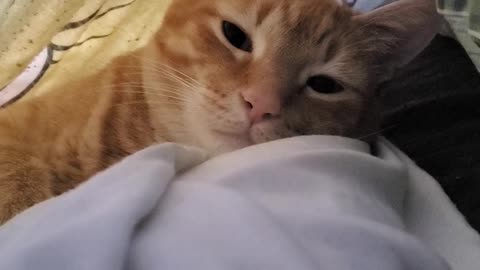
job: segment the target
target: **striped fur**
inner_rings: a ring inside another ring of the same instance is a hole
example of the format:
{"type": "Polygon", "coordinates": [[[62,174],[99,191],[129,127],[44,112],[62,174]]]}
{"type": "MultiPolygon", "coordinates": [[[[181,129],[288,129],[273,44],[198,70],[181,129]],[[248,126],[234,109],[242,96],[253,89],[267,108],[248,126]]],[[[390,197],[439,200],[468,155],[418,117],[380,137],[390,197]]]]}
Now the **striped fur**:
{"type": "Polygon", "coordinates": [[[77,81],[38,97],[17,103],[0,111],[0,224],[27,207],[76,187],[91,176],[117,162],[124,157],[153,144],[170,141],[204,148],[213,155],[255,144],[286,137],[311,134],[325,134],[346,136],[367,140],[375,138],[379,119],[376,109],[375,89],[379,82],[388,78],[396,67],[419,52],[432,36],[422,25],[433,22],[433,5],[428,0],[419,5],[413,0],[404,0],[402,5],[370,14],[358,15],[336,0],[174,0],[159,31],[145,48],[115,60],[104,70],[95,76],[77,81]],[[228,44],[221,30],[222,20],[228,20],[238,25],[248,33],[253,42],[253,52],[247,53],[237,50],[228,44]],[[270,119],[256,123],[250,122],[243,94],[253,94],[269,106],[276,102],[280,112],[270,119]],[[345,91],[334,95],[316,94],[306,89],[305,84],[308,77],[321,74],[335,78],[345,86],[345,91]],[[413,41],[419,40],[419,32],[420,28],[423,40],[409,51],[402,50],[413,41]],[[411,21],[402,18],[406,13],[416,12],[417,16],[411,21]],[[398,51],[403,58],[397,60],[398,51]]]}

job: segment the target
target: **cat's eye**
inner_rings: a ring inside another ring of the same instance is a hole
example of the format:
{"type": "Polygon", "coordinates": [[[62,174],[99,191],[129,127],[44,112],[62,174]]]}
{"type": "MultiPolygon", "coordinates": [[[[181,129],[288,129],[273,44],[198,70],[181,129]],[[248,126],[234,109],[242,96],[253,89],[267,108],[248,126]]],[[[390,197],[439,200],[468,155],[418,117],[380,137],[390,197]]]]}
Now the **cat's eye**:
{"type": "Polygon", "coordinates": [[[339,83],[335,80],[327,76],[321,75],[320,75],[309,78],[306,85],[314,91],[323,94],[333,94],[338,93],[344,90],[344,87],[339,83]]]}
{"type": "Polygon", "coordinates": [[[253,48],[252,42],[250,38],[241,28],[236,25],[232,23],[227,21],[223,21],[222,23],[222,27],[223,33],[228,42],[235,47],[246,52],[252,52],[253,48]]]}

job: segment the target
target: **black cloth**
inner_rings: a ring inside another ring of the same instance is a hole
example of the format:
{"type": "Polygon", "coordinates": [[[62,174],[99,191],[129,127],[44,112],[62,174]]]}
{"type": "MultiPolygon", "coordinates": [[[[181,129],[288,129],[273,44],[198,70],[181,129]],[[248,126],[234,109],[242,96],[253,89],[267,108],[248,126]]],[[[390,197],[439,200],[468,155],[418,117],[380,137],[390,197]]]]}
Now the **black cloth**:
{"type": "Polygon", "coordinates": [[[476,230],[480,232],[480,75],[461,45],[455,40],[445,37],[437,36],[432,43],[421,55],[405,68],[399,72],[393,80],[385,84],[380,88],[384,106],[384,121],[382,129],[384,135],[407,154],[422,168],[435,177],[458,208],[476,230]]]}

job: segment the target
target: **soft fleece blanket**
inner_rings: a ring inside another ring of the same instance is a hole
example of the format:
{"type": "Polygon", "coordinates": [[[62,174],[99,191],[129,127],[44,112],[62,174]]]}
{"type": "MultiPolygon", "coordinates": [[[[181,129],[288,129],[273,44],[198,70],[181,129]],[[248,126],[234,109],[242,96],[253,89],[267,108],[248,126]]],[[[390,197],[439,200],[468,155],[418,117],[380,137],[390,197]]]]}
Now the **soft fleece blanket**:
{"type": "Polygon", "coordinates": [[[478,270],[480,265],[480,236],[470,228],[432,178],[422,171],[392,145],[383,140],[379,143],[379,157],[372,156],[367,145],[355,140],[323,136],[312,136],[288,139],[252,147],[213,159],[197,166],[205,157],[199,151],[170,144],[159,145],[135,154],[107,171],[101,173],[75,190],[29,209],[0,228],[0,269],[23,270],[77,270],[160,269],[165,270],[264,269],[287,270],[334,269],[377,270],[404,269],[441,270],[445,269],[478,270]]]}

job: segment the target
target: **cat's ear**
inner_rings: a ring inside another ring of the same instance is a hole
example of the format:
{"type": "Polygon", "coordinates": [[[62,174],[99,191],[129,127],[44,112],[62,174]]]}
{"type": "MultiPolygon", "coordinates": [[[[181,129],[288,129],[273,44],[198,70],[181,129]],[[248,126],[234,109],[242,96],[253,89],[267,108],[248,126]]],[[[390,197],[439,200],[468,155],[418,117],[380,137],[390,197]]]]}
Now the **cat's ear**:
{"type": "Polygon", "coordinates": [[[430,42],[441,29],[442,21],[440,15],[437,13],[435,0],[399,0],[369,12],[354,16],[354,20],[361,30],[363,38],[368,44],[363,44],[369,47],[367,51],[377,59],[377,62],[387,74],[383,74],[388,77],[398,68],[408,63],[420,53],[430,42]]]}

